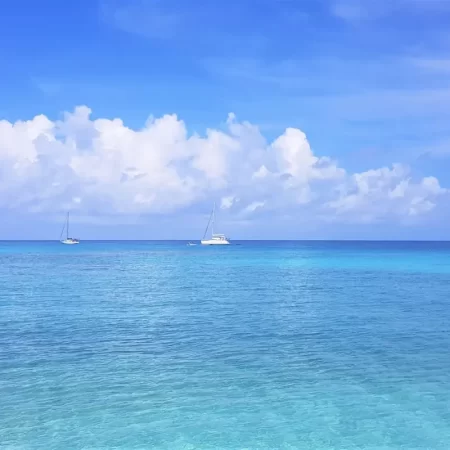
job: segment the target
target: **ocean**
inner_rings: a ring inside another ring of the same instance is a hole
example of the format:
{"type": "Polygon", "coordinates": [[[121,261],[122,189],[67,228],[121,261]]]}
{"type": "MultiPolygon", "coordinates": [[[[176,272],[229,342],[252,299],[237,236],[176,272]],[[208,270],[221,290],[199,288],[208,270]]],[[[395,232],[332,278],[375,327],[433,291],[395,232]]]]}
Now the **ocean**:
{"type": "Polygon", "coordinates": [[[5,449],[80,449],[255,450],[450,449],[450,243],[424,242],[242,242],[226,247],[188,247],[185,242],[83,242],[77,246],[65,246],[55,242],[0,242],[0,448],[5,449]]]}

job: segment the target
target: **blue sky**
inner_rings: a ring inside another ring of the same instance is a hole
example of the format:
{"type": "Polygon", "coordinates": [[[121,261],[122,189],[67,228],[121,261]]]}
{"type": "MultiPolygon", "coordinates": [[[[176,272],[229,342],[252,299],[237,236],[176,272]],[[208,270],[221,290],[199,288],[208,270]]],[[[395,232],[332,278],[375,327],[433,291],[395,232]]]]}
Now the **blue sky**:
{"type": "Polygon", "coordinates": [[[38,136],[17,126],[12,136],[0,130],[0,210],[4,219],[0,227],[0,238],[52,238],[66,209],[74,211],[74,227],[81,238],[196,238],[214,199],[222,205],[220,216],[226,231],[236,238],[376,238],[450,239],[446,224],[449,215],[450,161],[450,1],[438,0],[296,0],[276,0],[212,2],[169,0],[95,0],[30,2],[19,0],[5,4],[0,18],[1,86],[0,119],[13,123],[42,115],[54,125],[40,123],[38,136]],[[149,126],[148,117],[158,118],[175,113],[185,130],[167,120],[162,131],[130,137],[117,146],[114,165],[109,165],[112,127],[99,130],[97,119],[122,119],[123,125],[137,131],[149,126]],[[298,134],[274,148],[273,144],[289,127],[306,133],[307,145],[298,134]],[[265,182],[248,182],[262,165],[270,170],[265,182]],[[73,111],[82,104],[92,111],[88,118],[73,111]],[[181,141],[167,142],[166,133],[181,133],[181,141]],[[133,185],[127,171],[131,166],[139,175],[133,185]],[[229,112],[235,113],[234,132],[227,120],[229,112]],[[219,138],[208,138],[208,128],[218,133],[219,138]],[[405,170],[394,172],[393,164],[401,164],[405,170]],[[219,173],[217,163],[227,167],[226,173],[219,173]],[[188,141],[196,133],[204,140],[188,141]],[[432,176],[440,188],[427,181],[432,176]]]}

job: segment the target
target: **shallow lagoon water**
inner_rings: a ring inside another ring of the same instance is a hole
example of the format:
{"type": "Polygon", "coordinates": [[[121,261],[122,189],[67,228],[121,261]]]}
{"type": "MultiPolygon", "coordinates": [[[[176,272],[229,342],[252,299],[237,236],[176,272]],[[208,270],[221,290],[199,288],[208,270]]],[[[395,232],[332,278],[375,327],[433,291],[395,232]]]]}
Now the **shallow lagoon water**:
{"type": "Polygon", "coordinates": [[[189,247],[183,242],[85,242],[73,247],[51,242],[4,242],[0,246],[0,443],[4,449],[231,449],[306,449],[341,450],[450,449],[450,243],[340,242],[244,242],[228,247],[189,247]]]}

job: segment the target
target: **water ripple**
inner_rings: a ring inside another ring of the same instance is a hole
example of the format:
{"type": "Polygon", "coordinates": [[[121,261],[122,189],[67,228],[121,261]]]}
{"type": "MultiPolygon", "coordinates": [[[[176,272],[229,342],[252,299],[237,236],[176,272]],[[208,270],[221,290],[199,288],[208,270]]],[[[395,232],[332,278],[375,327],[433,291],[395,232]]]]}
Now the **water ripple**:
{"type": "Polygon", "coordinates": [[[347,450],[448,449],[450,440],[450,358],[450,300],[448,284],[450,269],[450,246],[390,243],[256,243],[221,249],[188,248],[182,243],[134,243],[85,243],[72,250],[53,243],[0,243],[0,442],[4,449],[237,449],[302,449],[347,450]]]}

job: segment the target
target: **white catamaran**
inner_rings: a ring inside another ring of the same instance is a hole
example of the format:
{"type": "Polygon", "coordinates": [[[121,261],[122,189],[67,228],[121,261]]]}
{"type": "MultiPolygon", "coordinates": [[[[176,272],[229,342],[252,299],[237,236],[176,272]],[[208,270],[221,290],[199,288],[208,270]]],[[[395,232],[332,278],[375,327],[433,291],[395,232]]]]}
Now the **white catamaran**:
{"type": "Polygon", "coordinates": [[[220,234],[214,233],[215,213],[215,202],[209,221],[202,240],[201,241],[201,245],[229,245],[230,243],[224,234],[220,234]],[[206,236],[211,223],[211,238],[206,240],[206,236]]]}
{"type": "Polygon", "coordinates": [[[67,213],[67,218],[60,235],[60,242],[64,244],[70,245],[79,244],[79,240],[74,238],[69,237],[69,213],[67,213]],[[65,229],[66,231],[66,237],[67,238],[63,239],[63,236],[65,229]]]}

